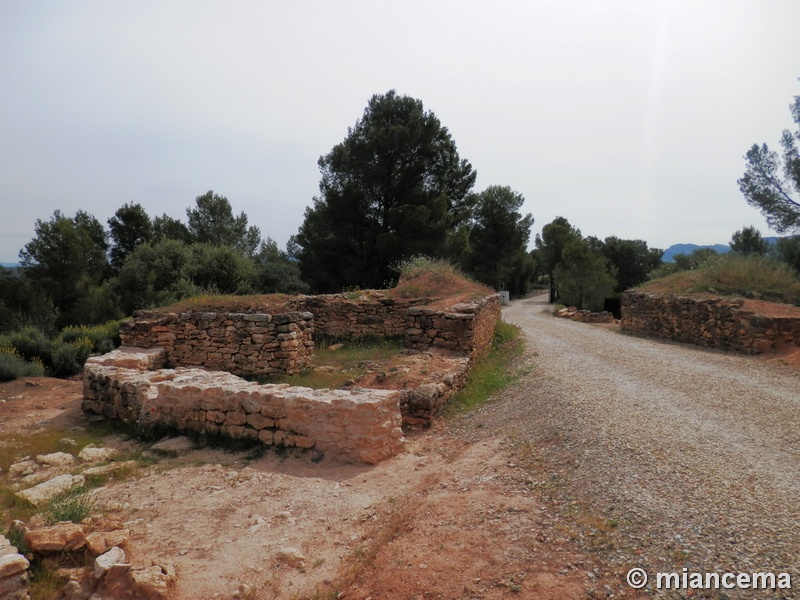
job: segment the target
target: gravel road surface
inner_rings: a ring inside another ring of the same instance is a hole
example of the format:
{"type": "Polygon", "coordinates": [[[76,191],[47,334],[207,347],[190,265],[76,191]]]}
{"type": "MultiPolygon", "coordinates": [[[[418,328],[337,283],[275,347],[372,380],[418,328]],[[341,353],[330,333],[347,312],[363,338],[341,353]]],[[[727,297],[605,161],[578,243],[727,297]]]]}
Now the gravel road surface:
{"type": "MultiPolygon", "coordinates": [[[[589,325],[553,317],[543,297],[514,302],[504,309],[504,320],[521,326],[527,338],[526,375],[496,402],[467,417],[485,431],[506,433],[540,468],[542,492],[558,505],[562,524],[585,549],[602,554],[608,562],[621,568],[642,567],[652,576],[656,571],[739,573],[772,571],[790,573],[794,589],[773,592],[733,590],[695,593],[693,597],[724,598],[800,598],[800,372],[777,361],[711,351],[685,345],[630,336],[605,326],[589,325]]],[[[685,597],[687,593],[655,591],[652,581],[650,588],[659,597],[685,597]]]]}

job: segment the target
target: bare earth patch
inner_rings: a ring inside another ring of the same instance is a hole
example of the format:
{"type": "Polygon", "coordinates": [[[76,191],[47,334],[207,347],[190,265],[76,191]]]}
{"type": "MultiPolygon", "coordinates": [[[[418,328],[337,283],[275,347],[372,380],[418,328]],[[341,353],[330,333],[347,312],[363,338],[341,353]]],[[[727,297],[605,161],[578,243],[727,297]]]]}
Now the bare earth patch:
{"type": "MultiPolygon", "coordinates": [[[[110,481],[94,493],[103,518],[125,523],[132,533],[126,549],[133,564],[173,563],[178,574],[175,599],[233,598],[242,585],[258,592],[257,598],[305,598],[331,590],[344,591],[343,598],[585,598],[591,589],[620,591],[620,574],[607,571],[596,557],[583,554],[567,539],[562,524],[536,494],[537,483],[513,461],[513,450],[494,438],[470,443],[443,422],[428,431],[411,436],[407,452],[373,467],[345,464],[299,452],[280,455],[268,450],[260,459],[244,453],[202,448],[143,467],[124,481],[110,481]]],[[[14,381],[0,385],[0,432],[33,432],[51,428],[93,427],[80,410],[81,382],[44,379],[14,381]]],[[[105,445],[130,450],[133,441],[118,436],[106,438],[105,445]]]]}

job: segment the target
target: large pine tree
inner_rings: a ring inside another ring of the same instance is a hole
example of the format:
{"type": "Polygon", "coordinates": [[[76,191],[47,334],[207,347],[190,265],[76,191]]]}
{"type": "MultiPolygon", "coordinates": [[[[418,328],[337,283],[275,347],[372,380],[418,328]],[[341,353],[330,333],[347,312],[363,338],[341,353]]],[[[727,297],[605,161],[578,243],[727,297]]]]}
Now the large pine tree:
{"type": "Polygon", "coordinates": [[[381,287],[395,276],[391,267],[404,258],[417,254],[441,256],[446,253],[447,237],[469,218],[468,195],[475,182],[476,174],[468,162],[460,158],[450,134],[434,114],[424,109],[421,101],[392,92],[373,96],[363,115],[349,131],[346,139],[318,160],[321,173],[320,194],[306,211],[304,221],[293,241],[296,246],[304,279],[317,291],[330,292],[353,286],[369,288],[381,287]]]}

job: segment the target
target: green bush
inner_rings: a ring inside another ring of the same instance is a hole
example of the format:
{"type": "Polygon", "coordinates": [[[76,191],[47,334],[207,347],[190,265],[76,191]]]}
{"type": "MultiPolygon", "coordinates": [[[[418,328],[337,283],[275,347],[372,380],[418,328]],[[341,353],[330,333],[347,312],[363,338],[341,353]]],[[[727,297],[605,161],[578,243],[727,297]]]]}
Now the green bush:
{"type": "Polygon", "coordinates": [[[87,337],[81,337],[68,344],[59,339],[54,341],[52,345],[52,357],[51,374],[56,377],[65,377],[79,373],[83,367],[86,360],[92,352],[93,345],[91,340],[87,337]]]}
{"type": "Polygon", "coordinates": [[[24,377],[40,377],[44,375],[44,367],[41,362],[35,358],[29,362],[19,355],[14,348],[0,348],[0,381],[9,381],[24,377]]]}
{"type": "Polygon", "coordinates": [[[51,343],[47,336],[38,329],[31,326],[27,326],[20,330],[11,333],[8,337],[12,347],[25,359],[29,361],[34,359],[38,359],[47,367],[51,361],[51,343]]]}
{"type": "Polygon", "coordinates": [[[109,352],[119,345],[119,321],[110,321],[104,324],[92,326],[80,325],[82,326],[68,326],[63,329],[59,337],[62,342],[69,343],[73,343],[83,338],[91,341],[93,353],[102,354],[109,352]]]}

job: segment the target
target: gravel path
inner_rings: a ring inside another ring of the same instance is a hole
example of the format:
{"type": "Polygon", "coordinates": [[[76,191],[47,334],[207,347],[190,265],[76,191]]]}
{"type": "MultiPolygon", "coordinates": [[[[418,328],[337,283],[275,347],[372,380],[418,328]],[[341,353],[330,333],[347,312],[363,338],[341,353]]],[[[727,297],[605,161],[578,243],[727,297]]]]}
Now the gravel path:
{"type": "MultiPolygon", "coordinates": [[[[527,449],[531,463],[540,467],[540,490],[558,506],[564,528],[573,527],[573,538],[589,551],[599,552],[610,563],[626,570],[637,565],[649,571],[745,572],[770,571],[791,573],[794,590],[773,593],[736,591],[715,592],[693,597],[726,598],[800,597],[800,371],[756,358],[704,350],[691,346],[628,336],[606,327],[583,324],[551,316],[545,297],[515,302],[504,310],[504,320],[519,325],[527,336],[527,375],[496,402],[465,418],[485,431],[508,434],[518,449],[527,449]]],[[[683,594],[657,592],[657,596],[683,598],[683,594]]]]}

